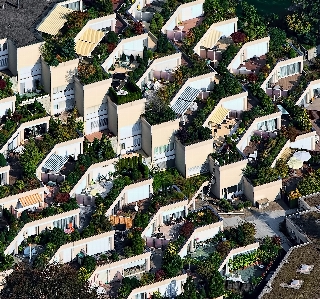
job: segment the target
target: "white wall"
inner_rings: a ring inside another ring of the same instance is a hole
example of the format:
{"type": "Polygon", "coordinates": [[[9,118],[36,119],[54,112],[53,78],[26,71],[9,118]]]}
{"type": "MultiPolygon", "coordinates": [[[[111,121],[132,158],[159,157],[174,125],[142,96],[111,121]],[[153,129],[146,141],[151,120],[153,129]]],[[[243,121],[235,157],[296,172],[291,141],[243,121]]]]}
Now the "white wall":
{"type": "Polygon", "coordinates": [[[231,110],[235,110],[239,111],[243,110],[244,106],[244,98],[239,98],[237,99],[222,103],[222,106],[227,109],[231,110]]]}
{"type": "Polygon", "coordinates": [[[231,34],[235,32],[235,23],[229,23],[231,24],[226,24],[219,26],[215,27],[215,30],[218,31],[222,32],[222,36],[226,36],[227,37],[231,35],[231,34]]]}

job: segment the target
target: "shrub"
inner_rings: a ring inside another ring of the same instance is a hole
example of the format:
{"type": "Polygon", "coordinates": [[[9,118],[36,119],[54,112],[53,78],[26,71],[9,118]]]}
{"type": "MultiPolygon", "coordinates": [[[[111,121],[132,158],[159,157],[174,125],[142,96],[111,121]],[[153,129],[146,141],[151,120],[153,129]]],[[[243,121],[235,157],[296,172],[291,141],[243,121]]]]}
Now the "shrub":
{"type": "Polygon", "coordinates": [[[180,229],[180,235],[181,235],[186,238],[189,238],[193,232],[195,227],[193,223],[189,221],[188,221],[184,223],[180,229]]]}

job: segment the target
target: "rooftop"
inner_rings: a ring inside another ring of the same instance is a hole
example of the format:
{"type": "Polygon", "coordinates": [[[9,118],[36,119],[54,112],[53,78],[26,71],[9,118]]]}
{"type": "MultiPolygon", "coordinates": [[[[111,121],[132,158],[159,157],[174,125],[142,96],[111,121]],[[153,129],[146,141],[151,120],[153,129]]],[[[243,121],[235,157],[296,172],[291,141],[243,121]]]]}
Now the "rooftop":
{"type": "Polygon", "coordinates": [[[319,248],[313,244],[308,244],[308,245],[297,248],[294,249],[288,258],[286,262],[282,267],[272,283],[272,288],[270,292],[266,294],[261,298],[266,299],[281,298],[292,299],[299,298],[303,299],[312,298],[318,298],[320,294],[320,290],[318,282],[318,278],[320,274],[320,261],[319,248]],[[302,286],[298,289],[290,288],[285,288],[279,285],[285,283],[289,284],[293,280],[303,280],[302,286]],[[305,274],[297,272],[298,268],[299,270],[303,264],[310,265],[314,265],[314,267],[310,273],[311,274],[305,274]]]}
{"type": "Polygon", "coordinates": [[[301,231],[305,234],[313,241],[315,241],[320,240],[320,213],[311,211],[313,212],[302,213],[304,214],[299,214],[298,217],[294,215],[290,217],[290,219],[297,227],[301,229],[301,231]]]}
{"type": "Polygon", "coordinates": [[[316,194],[308,196],[302,199],[311,207],[315,207],[320,205],[320,194],[316,194]]]}
{"type": "MultiPolygon", "coordinates": [[[[41,36],[36,32],[35,28],[38,23],[43,19],[56,3],[61,2],[60,0],[20,0],[20,9],[17,8],[17,2],[13,0],[7,0],[4,5],[4,9],[0,9],[0,39],[3,39],[7,38],[13,41],[16,47],[22,47],[36,43],[41,42],[41,36]]],[[[4,1],[1,0],[0,4],[4,1]]]]}

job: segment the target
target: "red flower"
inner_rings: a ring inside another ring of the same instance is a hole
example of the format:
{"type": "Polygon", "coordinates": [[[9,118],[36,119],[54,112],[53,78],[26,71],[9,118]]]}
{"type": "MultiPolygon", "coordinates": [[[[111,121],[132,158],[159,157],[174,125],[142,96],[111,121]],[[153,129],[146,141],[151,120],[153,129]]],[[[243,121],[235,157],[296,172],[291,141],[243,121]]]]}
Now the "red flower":
{"type": "Polygon", "coordinates": [[[5,89],[6,85],[6,81],[2,79],[0,79],[0,89],[3,90],[5,89]]]}

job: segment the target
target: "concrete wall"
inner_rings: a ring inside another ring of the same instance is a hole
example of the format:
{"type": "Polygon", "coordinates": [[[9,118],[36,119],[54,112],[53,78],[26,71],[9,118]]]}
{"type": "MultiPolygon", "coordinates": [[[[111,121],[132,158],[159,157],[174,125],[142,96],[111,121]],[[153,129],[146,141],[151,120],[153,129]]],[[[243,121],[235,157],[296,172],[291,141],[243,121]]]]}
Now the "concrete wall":
{"type": "Polygon", "coordinates": [[[2,153],[5,155],[7,155],[8,149],[9,144],[14,140],[17,139],[17,146],[18,146],[24,142],[24,129],[38,125],[42,124],[46,124],[47,129],[49,127],[49,123],[50,117],[48,116],[49,117],[45,117],[34,120],[27,122],[21,124],[16,131],[3,147],[0,149],[0,153],[2,153]]]}
{"type": "Polygon", "coordinates": [[[242,64],[245,60],[247,60],[251,58],[255,55],[259,57],[266,54],[269,50],[269,44],[270,38],[269,36],[264,38],[249,42],[244,44],[241,48],[238,53],[231,62],[227,68],[231,73],[237,73],[240,71],[236,69],[242,64]]]}
{"type": "Polygon", "coordinates": [[[280,129],[281,125],[281,117],[282,113],[280,111],[269,115],[268,115],[256,118],[240,139],[237,144],[238,149],[242,152],[247,145],[249,145],[250,140],[253,133],[253,132],[257,130],[257,124],[263,121],[269,120],[276,119],[276,129],[280,129]]]}
{"type": "Polygon", "coordinates": [[[236,185],[243,181],[243,170],[246,166],[249,160],[245,159],[237,162],[222,166],[216,165],[211,156],[209,156],[210,173],[214,168],[214,173],[215,183],[211,185],[211,191],[216,197],[220,198],[224,198],[223,189],[236,185]]]}
{"type": "MultiPolygon", "coordinates": [[[[197,0],[199,1],[195,1],[187,3],[180,5],[169,19],[162,28],[161,30],[164,35],[167,31],[168,30],[173,30],[178,24],[178,23],[184,21],[182,20],[187,20],[185,15],[183,15],[183,11],[186,9],[194,7],[200,5],[202,6],[205,1],[203,0],[197,0]]],[[[201,15],[200,13],[199,15],[195,17],[197,17],[201,15]]]]}
{"type": "Polygon", "coordinates": [[[278,72],[279,72],[281,67],[292,64],[298,62],[302,63],[301,64],[301,72],[303,69],[303,56],[299,56],[294,58],[278,62],[274,68],[270,73],[264,82],[262,83],[261,88],[265,91],[266,91],[268,82],[269,82],[270,79],[273,83],[276,83],[278,80],[278,72]]]}
{"type": "Polygon", "coordinates": [[[223,221],[221,220],[218,222],[214,223],[196,228],[190,237],[178,253],[181,258],[185,257],[190,252],[194,252],[196,247],[196,242],[202,242],[214,237],[217,234],[221,231],[223,231],[223,221]]]}
{"type": "Polygon", "coordinates": [[[38,220],[25,224],[24,226],[18,234],[10,244],[4,251],[5,255],[15,253],[13,254],[18,254],[18,246],[23,242],[26,237],[33,235],[38,235],[47,228],[49,228],[47,229],[53,228],[53,222],[61,219],[65,219],[73,216],[75,217],[75,221],[77,226],[79,225],[79,217],[80,209],[75,209],[77,210],[72,210],[68,212],[63,213],[52,216],[38,220]]]}
{"type": "Polygon", "coordinates": [[[90,282],[98,285],[108,283],[114,280],[115,276],[118,272],[123,276],[124,272],[124,270],[130,267],[130,264],[132,264],[137,261],[141,260],[145,260],[144,264],[145,266],[145,270],[147,273],[150,269],[150,266],[151,252],[146,252],[148,253],[145,253],[121,260],[116,262],[110,263],[100,266],[97,267],[89,279],[90,282]]]}
{"type": "Polygon", "coordinates": [[[297,218],[304,214],[308,213],[310,211],[306,211],[304,212],[298,213],[287,216],[285,220],[287,230],[291,237],[296,240],[297,243],[305,243],[310,242],[309,238],[308,237],[303,231],[302,229],[295,225],[294,220],[294,218],[297,218]]]}
{"type": "MultiPolygon", "coordinates": [[[[152,186],[153,180],[152,178],[137,183],[131,184],[125,187],[121,192],[117,198],[114,202],[109,208],[105,214],[106,217],[113,215],[113,211],[115,207],[119,204],[119,209],[120,209],[125,205],[128,203],[128,192],[129,190],[133,190],[142,186],[149,186],[149,194],[152,194],[153,192],[153,188],[152,186]]],[[[140,198],[139,200],[146,199],[144,198],[140,198]]]]}
{"type": "MultiPolygon", "coordinates": [[[[4,174],[3,184],[4,184],[8,185],[9,183],[9,177],[10,165],[6,165],[8,166],[0,167],[0,175],[3,174],[4,174]]],[[[1,186],[1,182],[0,180],[0,184],[1,186]]]]}
{"type": "Polygon", "coordinates": [[[171,121],[152,126],[143,118],[141,118],[142,124],[142,148],[146,154],[154,159],[154,148],[168,144],[174,142],[174,135],[179,128],[179,124],[180,120],[178,119],[171,121]]]}
{"type": "Polygon", "coordinates": [[[243,185],[244,183],[244,193],[248,200],[249,200],[253,203],[256,204],[257,201],[261,199],[266,198],[270,201],[274,201],[275,200],[280,199],[280,191],[282,187],[282,180],[278,180],[262,185],[254,187],[251,184],[244,176],[243,185]]]}
{"type": "MultiPolygon", "coordinates": [[[[194,48],[194,52],[200,56],[200,51],[201,47],[205,40],[212,30],[218,30],[217,27],[220,27],[229,24],[234,24],[234,32],[238,31],[237,30],[237,24],[238,18],[234,18],[227,20],[212,24],[203,36],[199,41],[194,48]]],[[[222,35],[224,35],[223,32],[222,35]]]]}
{"type": "Polygon", "coordinates": [[[241,106],[241,109],[233,109],[235,110],[239,110],[246,111],[247,109],[247,104],[248,92],[242,92],[242,93],[231,96],[224,98],[221,99],[217,105],[212,111],[202,126],[207,127],[209,122],[211,118],[219,107],[227,107],[228,110],[231,102],[231,106],[233,102],[238,101],[240,102],[241,100],[242,104],[240,105],[235,105],[237,106],[241,106]]]}
{"type": "Polygon", "coordinates": [[[113,14],[109,15],[91,20],[89,20],[86,24],[76,36],[74,39],[75,43],[80,39],[86,30],[90,28],[91,29],[97,30],[102,29],[106,27],[111,27],[111,31],[115,31],[116,21],[116,14],[113,14]]]}
{"type": "Polygon", "coordinates": [[[194,167],[200,166],[208,162],[208,156],[213,150],[213,139],[208,140],[185,146],[176,138],[175,140],[176,150],[176,157],[175,161],[176,167],[179,171],[184,177],[191,177],[188,173],[188,169],[194,167]]]}
{"type": "Polygon", "coordinates": [[[164,71],[167,69],[173,69],[181,65],[181,53],[176,53],[171,55],[170,55],[156,59],[155,59],[142,76],[137,82],[137,87],[138,85],[141,89],[143,83],[147,83],[150,80],[154,78],[153,73],[155,71],[164,71]]]}
{"type": "Polygon", "coordinates": [[[74,197],[78,194],[80,194],[83,188],[82,187],[86,188],[94,178],[94,172],[99,172],[100,168],[102,173],[103,171],[102,169],[109,166],[113,166],[118,160],[118,158],[114,158],[116,159],[112,159],[91,165],[83,175],[76,185],[73,188],[70,192],[70,197],[74,197]]]}
{"type": "Polygon", "coordinates": [[[309,82],[309,83],[307,87],[298,100],[295,104],[298,105],[304,105],[304,107],[310,106],[309,105],[309,104],[314,98],[314,90],[320,88],[320,79],[319,79],[309,82]]]}
{"type": "Polygon", "coordinates": [[[15,104],[16,98],[15,96],[11,96],[6,98],[0,99],[0,118],[4,115],[6,115],[8,111],[8,109],[10,109],[12,113],[12,115],[15,110],[15,104]]]}
{"type": "Polygon", "coordinates": [[[132,54],[135,58],[139,54],[141,58],[142,57],[143,51],[143,47],[146,46],[148,47],[148,34],[147,33],[125,39],[124,39],[119,43],[112,53],[105,61],[101,66],[105,69],[104,70],[108,72],[109,68],[115,63],[116,58],[120,58],[123,53],[129,56],[132,54]],[[133,49],[131,50],[126,50],[128,47],[133,49]]]}
{"type": "Polygon", "coordinates": [[[229,272],[229,269],[228,264],[230,259],[234,259],[232,258],[237,255],[242,254],[253,251],[258,249],[260,245],[259,242],[257,242],[246,246],[233,249],[230,252],[224,260],[218,269],[220,273],[226,265],[226,274],[230,273],[229,272]]]}
{"type": "Polygon", "coordinates": [[[144,294],[145,297],[140,297],[143,298],[150,298],[150,297],[153,293],[157,291],[161,293],[162,296],[176,297],[176,295],[178,295],[183,292],[183,285],[186,281],[187,277],[187,273],[179,276],[168,279],[152,284],[141,287],[133,290],[128,297],[128,299],[136,299],[138,294],[144,294]]]}
{"type": "MultiPolygon", "coordinates": [[[[51,157],[52,154],[57,154],[58,156],[58,151],[64,148],[66,148],[66,150],[70,150],[70,148],[77,148],[77,152],[81,154],[83,153],[83,145],[84,137],[80,137],[80,138],[75,139],[60,143],[55,145],[53,149],[52,149],[42,161],[36,170],[36,175],[39,180],[41,180],[41,174],[43,171],[43,169],[42,169],[47,160],[51,157]]],[[[77,157],[74,158],[77,159],[77,157]]]]}
{"type": "MultiPolygon", "coordinates": [[[[101,253],[100,249],[103,248],[103,251],[114,250],[114,237],[115,231],[110,231],[87,238],[78,241],[65,244],[60,247],[50,261],[51,264],[56,262],[61,263],[67,263],[75,259],[77,255],[81,252],[88,254],[88,245],[97,241],[101,244],[100,248],[95,247],[97,248],[93,254],[101,253]],[[109,243],[110,240],[110,245],[109,243]]],[[[92,256],[92,251],[91,254],[92,256]]]]}
{"type": "MultiPolygon", "coordinates": [[[[3,198],[0,199],[0,205],[4,208],[8,209],[8,210],[12,211],[12,208],[15,209],[19,199],[23,197],[29,196],[35,194],[40,194],[41,197],[44,202],[44,192],[46,189],[46,187],[41,187],[36,189],[13,195],[3,198]]],[[[3,168],[0,168],[0,172],[1,170],[3,168]]],[[[9,167],[11,166],[6,166],[9,167]]]]}

